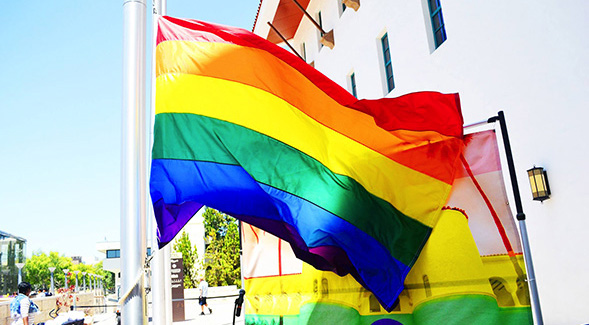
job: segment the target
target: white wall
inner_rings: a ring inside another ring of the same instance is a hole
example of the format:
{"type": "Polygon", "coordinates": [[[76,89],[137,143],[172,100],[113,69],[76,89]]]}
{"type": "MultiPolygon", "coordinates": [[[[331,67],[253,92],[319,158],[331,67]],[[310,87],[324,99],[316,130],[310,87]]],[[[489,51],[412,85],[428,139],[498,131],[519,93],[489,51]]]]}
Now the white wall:
{"type": "MultiPolygon", "coordinates": [[[[205,211],[204,207],[198,211],[182,229],[176,237],[177,239],[183,232],[187,233],[191,242],[192,246],[196,246],[199,260],[204,259],[205,252],[204,231],[204,219],[202,215],[205,211]]],[[[201,263],[197,263],[198,265],[201,263]]]]}
{"type": "Polygon", "coordinates": [[[318,51],[316,30],[305,17],[292,43],[298,49],[302,40],[306,42],[308,62],[315,61],[315,67],[336,82],[349,90],[346,77],[353,70],[356,75],[358,97],[363,98],[395,97],[410,92],[426,90],[460,93],[465,124],[487,119],[501,110],[505,112],[530,239],[545,324],[577,324],[589,322],[589,282],[585,274],[589,267],[589,241],[586,237],[589,227],[589,214],[585,207],[585,184],[589,184],[589,175],[583,168],[589,157],[585,128],[588,120],[589,52],[589,1],[579,0],[525,2],[502,0],[491,1],[441,0],[448,40],[432,53],[431,36],[428,42],[429,19],[424,16],[425,1],[378,0],[362,1],[358,12],[348,9],[339,17],[338,0],[313,0],[307,10],[314,16],[320,8],[325,31],[334,28],[335,49],[325,47],[318,51]],[[553,197],[543,203],[532,201],[526,171],[534,165],[543,166],[548,172],[553,197]],[[396,88],[386,95],[378,38],[386,31],[389,37],[396,88]]]}

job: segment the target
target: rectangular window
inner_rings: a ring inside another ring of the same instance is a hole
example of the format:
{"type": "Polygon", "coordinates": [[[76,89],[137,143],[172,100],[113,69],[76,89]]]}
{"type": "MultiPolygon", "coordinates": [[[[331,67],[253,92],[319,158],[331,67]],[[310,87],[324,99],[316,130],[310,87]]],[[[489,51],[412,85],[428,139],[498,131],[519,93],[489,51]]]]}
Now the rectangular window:
{"type": "MultiPolygon", "coordinates": [[[[322,16],[320,10],[317,15],[318,19],[318,23],[321,28],[322,29],[323,29],[322,20],[322,16]]],[[[323,33],[320,31],[321,36],[323,36],[323,33]]]]}
{"type": "Polygon", "coordinates": [[[321,11],[320,10],[317,14],[317,22],[321,28],[321,30],[319,32],[319,40],[320,38],[319,45],[320,50],[323,46],[323,44],[321,42],[321,38],[323,37],[324,33],[321,31],[323,30],[322,19],[321,11]]]}
{"type": "Polygon", "coordinates": [[[356,82],[355,77],[355,73],[352,73],[350,76],[350,82],[351,92],[353,96],[357,98],[356,82]]]}
{"type": "Polygon", "coordinates": [[[384,64],[386,81],[388,92],[391,92],[395,87],[393,75],[392,63],[389,46],[388,35],[385,33],[381,40],[383,55],[384,64]]]}
{"type": "Polygon", "coordinates": [[[120,258],[120,250],[118,249],[116,250],[107,250],[106,253],[106,258],[120,258]]]}
{"type": "Polygon", "coordinates": [[[436,50],[447,38],[446,36],[445,27],[441,7],[440,0],[427,0],[428,2],[431,21],[432,24],[433,36],[435,42],[435,46],[436,50]]]}
{"type": "Polygon", "coordinates": [[[306,63],[306,47],[305,43],[302,43],[301,46],[301,55],[303,58],[306,63]]]}
{"type": "Polygon", "coordinates": [[[339,12],[340,17],[346,9],[347,7],[343,1],[341,0],[336,0],[338,1],[338,5],[340,5],[339,12]]]}

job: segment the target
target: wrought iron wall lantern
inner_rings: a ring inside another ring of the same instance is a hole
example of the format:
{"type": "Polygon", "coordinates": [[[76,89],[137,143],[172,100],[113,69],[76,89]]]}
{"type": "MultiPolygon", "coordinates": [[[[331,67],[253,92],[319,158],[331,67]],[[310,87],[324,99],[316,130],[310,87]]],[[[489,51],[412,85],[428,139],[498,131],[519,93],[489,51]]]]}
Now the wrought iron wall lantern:
{"type": "Polygon", "coordinates": [[[533,200],[541,201],[541,202],[549,198],[551,193],[549,186],[546,171],[541,167],[537,167],[535,166],[531,169],[527,170],[530,184],[533,198],[533,200]]]}

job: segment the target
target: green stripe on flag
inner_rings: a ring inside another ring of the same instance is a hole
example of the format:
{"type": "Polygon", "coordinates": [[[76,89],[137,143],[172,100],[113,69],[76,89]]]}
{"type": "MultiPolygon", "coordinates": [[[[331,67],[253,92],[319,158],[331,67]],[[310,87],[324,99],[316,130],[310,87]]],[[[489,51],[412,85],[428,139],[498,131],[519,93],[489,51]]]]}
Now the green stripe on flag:
{"type": "Polygon", "coordinates": [[[165,113],[156,115],[153,159],[173,159],[203,161],[242,166],[255,180],[300,197],[342,218],[377,240],[398,260],[410,267],[430,232],[430,228],[400,212],[388,202],[373,195],[352,178],[334,173],[316,160],[294,148],[273,138],[238,125],[211,118],[192,114],[165,113]]]}

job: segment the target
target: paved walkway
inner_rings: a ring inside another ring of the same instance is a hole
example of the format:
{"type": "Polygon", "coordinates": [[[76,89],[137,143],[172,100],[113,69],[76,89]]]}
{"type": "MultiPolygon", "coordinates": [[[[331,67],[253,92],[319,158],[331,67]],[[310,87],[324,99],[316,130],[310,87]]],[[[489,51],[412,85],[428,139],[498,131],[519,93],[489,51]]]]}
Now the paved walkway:
{"type": "MultiPolygon", "coordinates": [[[[213,287],[208,290],[214,296],[207,299],[209,307],[214,311],[211,315],[205,306],[205,315],[200,315],[201,308],[198,302],[196,289],[191,289],[185,290],[185,320],[172,323],[175,324],[183,324],[229,325],[233,324],[233,318],[234,304],[236,296],[225,297],[236,294],[237,289],[233,288],[213,287]],[[222,296],[224,298],[215,298],[215,296],[222,296]]],[[[116,325],[116,316],[113,312],[96,315],[94,317],[94,325],[116,325]]],[[[235,318],[235,324],[244,325],[244,310],[242,310],[241,316],[235,318]]],[[[151,302],[149,302],[148,309],[148,314],[151,315],[151,302]]],[[[160,325],[153,323],[150,319],[149,324],[154,325],[160,325]]]]}
{"type": "MultiPolygon", "coordinates": [[[[230,298],[208,299],[208,305],[213,310],[213,314],[209,314],[205,306],[205,315],[200,315],[201,309],[197,300],[185,300],[185,321],[178,322],[174,322],[174,324],[195,324],[218,325],[231,325],[233,321],[233,314],[235,297],[230,298]]],[[[236,324],[244,325],[244,316],[243,311],[240,317],[236,317],[236,324]]]]}
{"type": "MultiPolygon", "coordinates": [[[[185,320],[172,323],[185,325],[190,324],[223,325],[229,325],[233,324],[233,314],[235,298],[223,298],[221,299],[209,299],[209,307],[213,308],[213,313],[211,315],[205,307],[205,315],[200,315],[201,310],[197,300],[189,300],[185,301],[185,320]]],[[[94,324],[99,325],[116,325],[116,317],[114,313],[103,314],[95,315],[94,320],[94,324]]],[[[241,316],[236,318],[235,324],[245,325],[243,310],[241,316]]],[[[150,321],[148,324],[157,325],[150,321]]]]}

